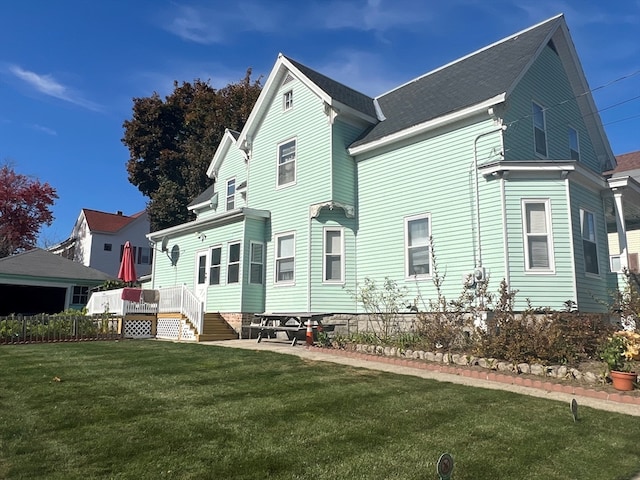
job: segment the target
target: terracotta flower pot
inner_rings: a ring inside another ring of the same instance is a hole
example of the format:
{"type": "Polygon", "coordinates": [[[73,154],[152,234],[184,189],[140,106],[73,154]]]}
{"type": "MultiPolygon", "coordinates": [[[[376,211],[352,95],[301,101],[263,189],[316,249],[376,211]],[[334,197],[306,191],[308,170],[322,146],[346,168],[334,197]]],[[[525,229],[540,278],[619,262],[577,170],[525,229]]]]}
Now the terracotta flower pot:
{"type": "Polygon", "coordinates": [[[629,372],[611,371],[610,376],[612,380],[612,385],[616,390],[623,391],[629,391],[633,390],[634,386],[633,385],[637,378],[637,374],[633,372],[629,372]]]}

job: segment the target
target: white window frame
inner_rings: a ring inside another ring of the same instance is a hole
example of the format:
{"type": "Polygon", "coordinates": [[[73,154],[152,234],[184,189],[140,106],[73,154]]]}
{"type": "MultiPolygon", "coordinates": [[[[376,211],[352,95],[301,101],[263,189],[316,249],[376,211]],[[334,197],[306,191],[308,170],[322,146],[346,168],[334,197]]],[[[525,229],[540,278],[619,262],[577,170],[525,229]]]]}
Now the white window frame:
{"type": "Polygon", "coordinates": [[[274,285],[291,285],[295,284],[295,269],[296,247],[296,236],[295,232],[286,232],[274,236],[274,285]],[[284,260],[288,260],[293,259],[293,275],[291,279],[287,280],[278,280],[279,264],[284,260]],[[285,257],[280,255],[280,240],[291,236],[293,243],[293,257],[289,256],[285,257]]]}
{"type": "Polygon", "coordinates": [[[345,280],[345,257],[344,234],[344,227],[325,227],[323,230],[323,283],[334,284],[344,284],[345,280]],[[327,267],[327,263],[330,257],[339,257],[340,266],[338,279],[333,278],[331,279],[327,278],[329,271],[327,267]],[[329,252],[327,251],[331,244],[327,241],[329,233],[335,233],[339,233],[339,252],[329,252]]]}
{"type": "Polygon", "coordinates": [[[235,209],[236,180],[234,177],[227,180],[226,185],[226,209],[227,211],[235,209]],[[233,191],[229,194],[230,186],[233,191]]]}
{"type": "Polygon", "coordinates": [[[599,254],[598,256],[597,226],[595,214],[591,211],[580,208],[580,229],[583,246],[583,258],[585,275],[597,277],[600,275],[599,254]],[[587,266],[586,252],[584,247],[586,242],[593,244],[593,248],[595,249],[595,267],[597,271],[595,272],[588,271],[587,266]],[[593,239],[585,237],[585,221],[587,216],[590,216],[592,220],[593,234],[593,239]]]}
{"type": "Polygon", "coordinates": [[[548,147],[546,121],[546,112],[544,107],[538,103],[532,100],[532,118],[534,147],[534,151],[537,156],[544,158],[548,158],[548,147]],[[544,142],[545,148],[544,152],[539,152],[537,148],[537,139],[536,134],[539,130],[544,137],[544,142]],[[537,118],[538,112],[541,116],[542,120],[542,126],[538,125],[537,118]],[[535,110],[539,108],[539,112],[535,110]]]}
{"type": "Polygon", "coordinates": [[[282,142],[277,145],[276,176],[276,188],[281,188],[293,185],[296,183],[297,175],[297,138],[294,137],[282,142]],[[280,183],[280,171],[281,167],[293,163],[293,178],[291,181],[284,183],[280,183]],[[294,149],[293,159],[281,163],[281,159],[283,156],[281,151],[283,147],[289,144],[289,143],[293,143],[294,149]]]}
{"type": "Polygon", "coordinates": [[[222,245],[218,244],[219,245],[214,245],[210,248],[210,252],[209,277],[209,285],[221,285],[222,259],[222,245]],[[219,258],[219,263],[214,263],[214,250],[218,250],[220,259],[219,258]],[[216,274],[214,277],[213,268],[217,268],[216,274]],[[217,283],[213,283],[213,279],[217,279],[217,283]]]}
{"type": "Polygon", "coordinates": [[[573,160],[580,161],[580,141],[579,134],[578,130],[569,125],[568,130],[569,157],[569,158],[573,160]],[[576,158],[573,158],[573,152],[575,152],[576,158]],[[573,144],[575,138],[575,146],[573,144]]]}
{"type": "Polygon", "coordinates": [[[292,89],[287,91],[283,94],[283,111],[287,111],[292,109],[293,107],[293,91],[292,89]]]}
{"type": "Polygon", "coordinates": [[[250,241],[250,259],[249,282],[251,284],[258,284],[262,285],[264,282],[265,248],[265,244],[261,242],[250,241]],[[253,276],[254,265],[260,265],[260,276],[259,281],[255,281],[254,274],[253,276]],[[254,260],[254,254],[256,246],[260,246],[261,250],[261,257],[259,262],[254,260]]]}
{"type": "Polygon", "coordinates": [[[242,255],[241,241],[234,241],[228,243],[227,250],[227,285],[232,284],[236,284],[241,282],[241,273],[240,266],[242,255]],[[231,248],[236,245],[238,246],[238,259],[233,261],[231,259],[231,248]],[[237,280],[231,282],[230,275],[232,268],[235,269],[237,268],[237,280]]]}
{"type": "Polygon", "coordinates": [[[405,279],[427,279],[431,278],[433,269],[431,257],[431,234],[432,230],[431,215],[428,213],[406,217],[404,219],[404,263],[405,279]],[[424,273],[415,273],[410,271],[411,250],[427,247],[428,263],[428,272],[424,273]],[[409,225],[410,223],[419,220],[427,220],[427,233],[426,240],[419,243],[410,245],[409,225]]]}
{"type": "Polygon", "coordinates": [[[524,246],[524,256],[525,272],[529,274],[546,274],[555,273],[554,251],[551,216],[551,203],[549,198],[529,198],[521,200],[521,208],[524,246]],[[546,236],[547,246],[547,251],[548,267],[531,267],[530,256],[529,237],[541,237],[546,236]],[[527,223],[527,205],[532,204],[543,204],[545,211],[546,232],[528,232],[527,223]]]}

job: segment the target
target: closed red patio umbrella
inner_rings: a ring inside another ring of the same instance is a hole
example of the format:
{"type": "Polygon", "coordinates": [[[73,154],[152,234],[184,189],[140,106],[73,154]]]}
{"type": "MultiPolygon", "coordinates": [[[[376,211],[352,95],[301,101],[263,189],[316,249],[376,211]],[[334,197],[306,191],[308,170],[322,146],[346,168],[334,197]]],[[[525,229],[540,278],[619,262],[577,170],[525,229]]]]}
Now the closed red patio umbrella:
{"type": "Polygon", "coordinates": [[[132,247],[128,240],[124,245],[122,258],[118,274],[118,278],[126,283],[133,284],[137,279],[135,267],[135,260],[132,247]]]}

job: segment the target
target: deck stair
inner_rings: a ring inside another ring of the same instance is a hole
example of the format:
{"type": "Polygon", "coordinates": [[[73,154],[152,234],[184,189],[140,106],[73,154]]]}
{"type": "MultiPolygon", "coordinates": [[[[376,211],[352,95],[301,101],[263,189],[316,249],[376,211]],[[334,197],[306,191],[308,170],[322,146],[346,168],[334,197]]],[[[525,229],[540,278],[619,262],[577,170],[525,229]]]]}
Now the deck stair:
{"type": "Polygon", "coordinates": [[[238,335],[235,331],[222,317],[219,313],[204,313],[204,319],[203,332],[196,334],[197,342],[208,341],[218,341],[238,339],[238,335]]]}

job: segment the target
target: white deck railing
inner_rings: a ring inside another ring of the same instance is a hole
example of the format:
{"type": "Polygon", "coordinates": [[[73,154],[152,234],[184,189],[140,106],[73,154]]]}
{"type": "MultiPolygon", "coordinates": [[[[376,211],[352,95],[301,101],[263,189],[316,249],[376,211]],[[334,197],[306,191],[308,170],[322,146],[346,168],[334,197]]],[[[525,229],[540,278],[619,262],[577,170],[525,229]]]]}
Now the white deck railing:
{"type": "Polygon", "coordinates": [[[135,302],[121,299],[123,289],[93,292],[87,304],[87,314],[93,315],[106,313],[120,315],[131,313],[172,313],[176,312],[186,316],[198,332],[202,332],[204,316],[203,304],[185,285],[159,289],[159,303],[135,302]]]}
{"type": "Polygon", "coordinates": [[[160,302],[158,312],[163,313],[178,312],[186,316],[200,334],[203,329],[204,314],[203,304],[184,284],[183,286],[169,287],[160,289],[160,302]]]}
{"type": "Polygon", "coordinates": [[[150,313],[154,314],[158,312],[158,303],[135,302],[121,299],[122,295],[123,289],[117,289],[115,290],[93,292],[87,304],[87,314],[91,315],[107,313],[111,314],[122,315],[130,313],[150,313]]]}

